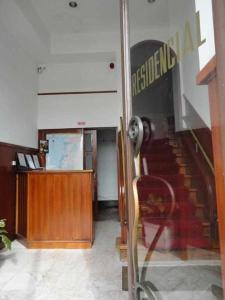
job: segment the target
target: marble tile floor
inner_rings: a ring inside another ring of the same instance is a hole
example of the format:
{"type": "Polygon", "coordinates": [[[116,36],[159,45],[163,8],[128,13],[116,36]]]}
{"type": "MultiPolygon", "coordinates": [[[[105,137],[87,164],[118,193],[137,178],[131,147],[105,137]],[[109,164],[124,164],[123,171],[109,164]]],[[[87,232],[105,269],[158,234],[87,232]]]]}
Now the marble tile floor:
{"type": "Polygon", "coordinates": [[[96,222],[96,236],[93,248],[89,250],[28,250],[19,243],[17,241],[13,242],[12,251],[4,252],[0,252],[0,300],[112,300],[128,300],[128,293],[122,291],[122,265],[115,247],[115,240],[119,233],[119,223],[113,220],[96,222]]]}
{"type": "Polygon", "coordinates": [[[178,300],[176,299],[191,300],[199,300],[208,299],[212,300],[216,299],[213,294],[212,289],[212,285],[218,286],[222,286],[221,277],[221,268],[218,266],[193,266],[189,266],[157,267],[151,267],[147,269],[146,276],[146,280],[152,282],[157,289],[163,296],[163,300],[169,299],[178,300]]]}
{"type": "Polygon", "coordinates": [[[105,221],[110,220],[119,221],[119,214],[118,207],[100,207],[98,211],[97,217],[97,221],[105,221]]]}

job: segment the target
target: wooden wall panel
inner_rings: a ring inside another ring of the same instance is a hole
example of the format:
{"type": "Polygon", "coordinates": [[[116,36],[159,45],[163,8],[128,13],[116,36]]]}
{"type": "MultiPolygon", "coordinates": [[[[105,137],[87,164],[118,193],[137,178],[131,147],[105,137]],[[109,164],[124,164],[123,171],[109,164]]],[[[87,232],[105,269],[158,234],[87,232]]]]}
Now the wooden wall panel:
{"type": "Polygon", "coordinates": [[[122,139],[122,135],[121,130],[118,134],[117,156],[118,174],[118,184],[119,204],[119,214],[121,227],[120,244],[123,245],[127,245],[127,224],[126,207],[125,188],[124,168],[123,152],[122,139]]]}
{"type": "Polygon", "coordinates": [[[21,186],[22,187],[19,191],[16,196],[16,234],[20,234],[25,237],[27,237],[27,178],[24,173],[23,175],[19,177],[17,174],[17,189],[18,191],[18,186],[21,186]],[[18,215],[20,215],[20,219],[18,219],[18,215]]]}
{"type": "Polygon", "coordinates": [[[16,160],[16,152],[29,153],[37,153],[36,149],[0,142],[0,218],[4,218],[7,219],[7,230],[9,233],[10,238],[14,239],[15,235],[15,218],[16,196],[16,172],[15,167],[12,166],[12,161],[16,160]]]}
{"type": "Polygon", "coordinates": [[[93,217],[92,213],[93,199],[93,173],[90,171],[34,171],[30,172],[22,172],[18,174],[18,183],[17,195],[27,195],[26,200],[22,197],[18,198],[17,207],[23,207],[25,211],[18,210],[18,229],[22,228],[23,232],[19,232],[20,237],[25,238],[24,243],[30,248],[90,248],[93,240],[93,217]],[[27,237],[23,235],[24,230],[20,224],[24,224],[24,216],[27,216],[27,237]],[[24,180],[23,177],[27,178],[27,185],[23,184],[24,180]],[[27,201],[27,206],[22,204],[27,201]]]}

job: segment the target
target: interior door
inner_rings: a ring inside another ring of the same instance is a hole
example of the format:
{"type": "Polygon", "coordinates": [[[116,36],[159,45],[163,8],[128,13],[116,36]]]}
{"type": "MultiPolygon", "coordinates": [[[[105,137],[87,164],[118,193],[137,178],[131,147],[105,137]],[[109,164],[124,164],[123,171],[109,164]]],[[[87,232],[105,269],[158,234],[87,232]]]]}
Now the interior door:
{"type": "Polygon", "coordinates": [[[221,245],[218,230],[218,205],[214,162],[212,133],[213,117],[210,111],[208,88],[197,85],[197,77],[215,55],[213,16],[211,1],[189,1],[183,0],[153,1],[123,0],[121,4],[122,23],[124,123],[128,224],[128,266],[130,299],[223,299],[220,249],[221,245]]]}

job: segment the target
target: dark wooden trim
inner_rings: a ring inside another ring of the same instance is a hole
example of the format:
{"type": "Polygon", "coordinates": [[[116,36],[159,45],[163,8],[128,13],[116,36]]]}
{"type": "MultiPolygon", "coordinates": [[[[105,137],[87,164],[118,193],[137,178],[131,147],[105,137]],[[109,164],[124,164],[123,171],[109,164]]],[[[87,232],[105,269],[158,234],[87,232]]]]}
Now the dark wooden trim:
{"type": "Polygon", "coordinates": [[[38,93],[38,96],[57,95],[73,95],[90,94],[106,94],[115,93],[119,92],[116,90],[102,90],[100,91],[82,91],[66,92],[50,92],[38,93]]]}
{"type": "Polygon", "coordinates": [[[124,147],[124,138],[123,133],[124,132],[120,131],[117,134],[117,162],[118,182],[118,195],[119,213],[120,225],[121,229],[120,234],[120,244],[125,245],[127,245],[127,235],[128,231],[127,222],[127,205],[126,201],[125,184],[125,174],[124,147]]]}
{"type": "Polygon", "coordinates": [[[16,167],[12,165],[12,161],[16,161],[16,153],[19,152],[26,154],[37,154],[38,150],[34,148],[24,146],[16,145],[9,143],[4,142],[0,142],[0,201],[1,205],[0,212],[0,218],[4,218],[7,219],[7,230],[11,239],[15,238],[16,222],[15,218],[16,212],[16,167]]]}
{"type": "Polygon", "coordinates": [[[10,148],[15,149],[15,148],[24,149],[24,151],[29,151],[27,152],[31,151],[35,152],[38,150],[35,148],[30,147],[19,145],[9,143],[3,142],[0,141],[0,146],[2,146],[10,148]]]}
{"type": "Polygon", "coordinates": [[[202,70],[201,70],[197,76],[197,85],[207,85],[216,75],[216,56],[214,56],[202,70]]]}
{"type": "Polygon", "coordinates": [[[82,128],[78,129],[72,128],[66,128],[64,129],[39,129],[38,132],[38,138],[39,140],[43,139],[44,140],[46,139],[46,135],[49,134],[53,134],[68,133],[68,134],[71,133],[83,133],[83,129],[82,128]]]}
{"type": "Polygon", "coordinates": [[[46,135],[48,134],[52,134],[69,133],[82,133],[83,131],[81,127],[81,129],[71,128],[66,128],[64,129],[39,129],[38,132],[38,136],[39,140],[44,139],[42,140],[46,139],[46,135]]]}

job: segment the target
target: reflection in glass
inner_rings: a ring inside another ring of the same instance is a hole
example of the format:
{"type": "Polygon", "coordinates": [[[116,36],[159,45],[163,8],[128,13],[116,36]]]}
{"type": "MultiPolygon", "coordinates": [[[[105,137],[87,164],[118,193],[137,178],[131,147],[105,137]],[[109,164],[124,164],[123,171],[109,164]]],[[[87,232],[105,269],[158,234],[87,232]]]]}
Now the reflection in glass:
{"type": "Polygon", "coordinates": [[[197,86],[196,77],[203,67],[215,54],[211,1],[159,0],[154,2],[131,0],[130,5],[130,22],[132,101],[133,114],[141,117],[144,124],[144,140],[141,151],[141,167],[142,175],[137,182],[137,186],[138,216],[137,228],[133,228],[136,233],[134,240],[138,244],[133,249],[133,257],[137,256],[136,270],[138,274],[137,291],[138,299],[222,299],[221,288],[221,273],[217,217],[215,183],[213,161],[211,126],[208,91],[206,86],[197,86]]]}

